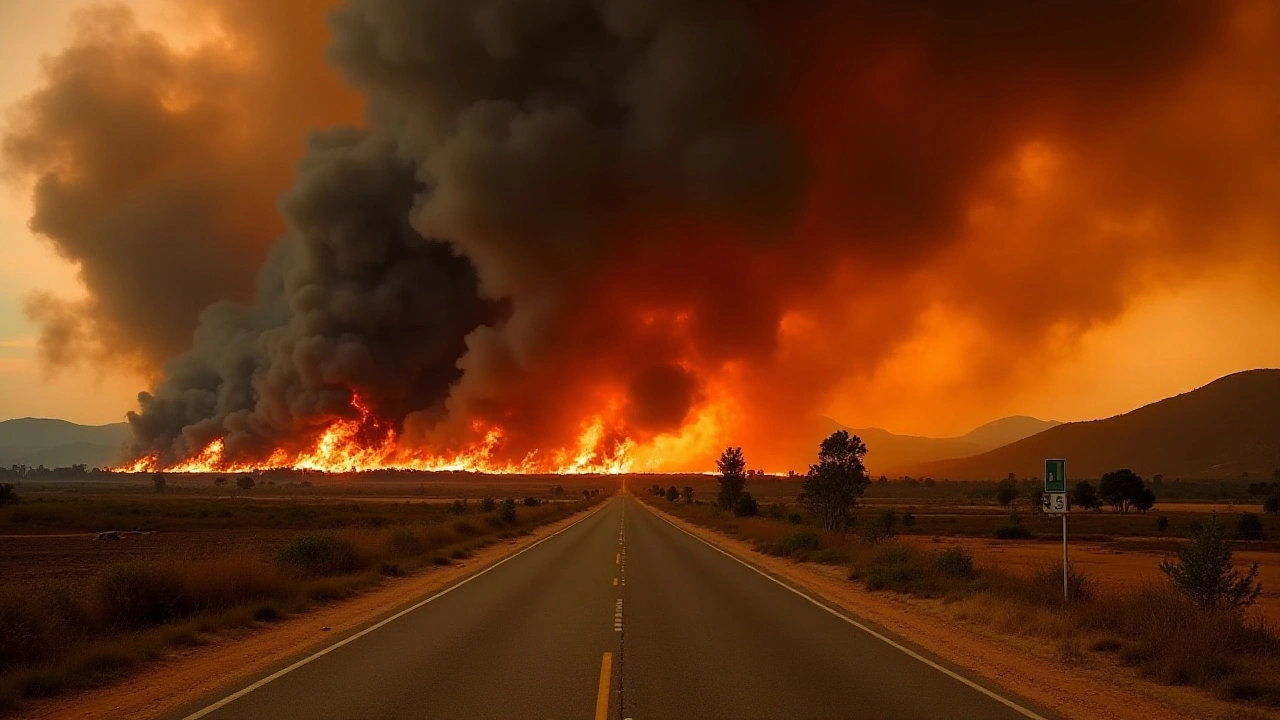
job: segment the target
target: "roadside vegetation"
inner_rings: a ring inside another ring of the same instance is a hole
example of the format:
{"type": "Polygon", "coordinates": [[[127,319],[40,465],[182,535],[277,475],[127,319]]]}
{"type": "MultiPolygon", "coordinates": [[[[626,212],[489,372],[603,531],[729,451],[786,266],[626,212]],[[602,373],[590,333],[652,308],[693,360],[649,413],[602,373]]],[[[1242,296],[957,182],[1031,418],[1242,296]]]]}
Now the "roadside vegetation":
{"type": "MultiPolygon", "coordinates": [[[[15,710],[23,700],[110,681],[177,646],[201,645],[218,631],[251,628],[324,603],[343,599],[379,583],[430,566],[449,565],[496,541],[524,534],[541,525],[559,520],[601,501],[598,493],[579,500],[549,503],[528,497],[520,507],[513,498],[487,503],[487,510],[463,501],[435,507],[398,505],[394,515],[381,508],[385,520],[330,529],[310,529],[316,517],[334,518],[306,510],[297,518],[301,533],[267,556],[241,553],[193,561],[136,561],[111,565],[86,582],[49,581],[33,587],[6,587],[0,591],[0,712],[15,710]]],[[[346,513],[369,516],[348,503],[346,513]]]]}
{"type": "MultiPolygon", "coordinates": [[[[1210,514],[1181,525],[1189,541],[1160,566],[1165,580],[1129,590],[1104,590],[1075,569],[1068,567],[1069,601],[1062,598],[1063,565],[1047,563],[1027,574],[978,563],[966,548],[955,546],[929,550],[926,543],[901,541],[898,534],[921,531],[917,514],[863,505],[866,490],[874,486],[860,463],[866,450],[858,438],[836,434],[823,442],[818,460],[803,480],[801,495],[793,501],[766,502],[760,515],[744,516],[729,512],[722,502],[672,501],[651,493],[646,502],[686,520],[748,541],[761,553],[796,561],[848,567],[848,578],[871,591],[892,592],[929,600],[952,618],[983,623],[1005,633],[1037,638],[1052,644],[1067,663],[1114,660],[1157,682],[1203,688],[1226,700],[1280,709],[1280,639],[1274,627],[1249,608],[1259,594],[1258,566],[1236,567],[1232,544],[1264,536],[1259,516],[1245,512],[1231,525],[1210,514]]],[[[1098,487],[1082,482],[1073,489],[1079,506],[1109,505],[1111,513],[1078,512],[1084,516],[1112,515],[1134,524],[1154,505],[1154,491],[1132,472],[1110,473],[1098,487]]],[[[1023,538],[1032,536],[1014,505],[1021,488],[1008,478],[995,486],[991,501],[1011,509],[993,534],[998,538],[1023,538]]],[[[1169,518],[1149,519],[1148,535],[1168,531],[1169,518]]],[[[745,494],[749,483],[734,478],[730,485],[745,494]]]]}

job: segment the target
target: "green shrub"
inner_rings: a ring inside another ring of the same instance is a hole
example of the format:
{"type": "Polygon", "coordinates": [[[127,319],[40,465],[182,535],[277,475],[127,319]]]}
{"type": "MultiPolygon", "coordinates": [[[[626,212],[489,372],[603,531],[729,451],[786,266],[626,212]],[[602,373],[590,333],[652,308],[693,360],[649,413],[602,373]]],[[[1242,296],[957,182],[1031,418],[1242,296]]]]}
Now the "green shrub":
{"type": "Polygon", "coordinates": [[[786,557],[802,551],[817,551],[822,549],[822,536],[814,529],[803,529],[790,532],[769,549],[769,554],[786,557]]]}
{"type": "Polygon", "coordinates": [[[1256,579],[1260,568],[1256,561],[1243,576],[1233,568],[1233,552],[1222,525],[1215,516],[1193,535],[1190,543],[1179,551],[1177,562],[1162,561],[1159,566],[1177,589],[1207,611],[1219,608],[1240,609],[1253,603],[1261,592],[1256,579]]]}
{"type": "Polygon", "coordinates": [[[354,572],[365,568],[368,564],[366,559],[360,556],[351,542],[338,536],[325,534],[315,534],[300,536],[280,550],[276,556],[277,565],[298,572],[304,577],[326,577],[354,572]]]}
{"type": "Polygon", "coordinates": [[[931,590],[928,581],[926,569],[915,554],[906,547],[895,545],[885,548],[873,557],[866,567],[861,576],[868,590],[893,590],[898,592],[914,594],[930,594],[931,590]]]}
{"type": "Polygon", "coordinates": [[[971,579],[976,575],[972,553],[962,547],[956,546],[943,550],[930,553],[929,560],[934,570],[939,574],[945,577],[960,579],[971,579]]]}

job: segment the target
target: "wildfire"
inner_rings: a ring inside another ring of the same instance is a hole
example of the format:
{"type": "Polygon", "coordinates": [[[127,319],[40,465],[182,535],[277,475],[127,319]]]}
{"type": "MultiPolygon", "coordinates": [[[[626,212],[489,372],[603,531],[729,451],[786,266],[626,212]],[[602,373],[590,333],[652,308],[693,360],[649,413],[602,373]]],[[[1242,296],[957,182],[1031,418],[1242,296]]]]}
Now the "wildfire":
{"type": "Polygon", "coordinates": [[[619,474],[633,471],[636,465],[633,455],[635,444],[628,438],[612,439],[608,437],[605,416],[597,416],[584,424],[574,446],[549,453],[549,463],[532,452],[517,463],[498,459],[504,435],[500,428],[475,427],[481,439],[464,450],[450,453],[436,453],[403,446],[396,431],[375,417],[357,396],[352,398],[352,407],[360,413],[357,419],[337,419],[327,426],[310,447],[298,452],[277,449],[264,460],[245,462],[226,458],[224,438],[214,439],[199,452],[172,465],[162,466],[157,454],[148,455],[113,469],[121,472],[234,473],[287,469],[342,473],[381,470],[440,471],[464,471],[497,474],[555,473],[560,474],[619,474]]]}

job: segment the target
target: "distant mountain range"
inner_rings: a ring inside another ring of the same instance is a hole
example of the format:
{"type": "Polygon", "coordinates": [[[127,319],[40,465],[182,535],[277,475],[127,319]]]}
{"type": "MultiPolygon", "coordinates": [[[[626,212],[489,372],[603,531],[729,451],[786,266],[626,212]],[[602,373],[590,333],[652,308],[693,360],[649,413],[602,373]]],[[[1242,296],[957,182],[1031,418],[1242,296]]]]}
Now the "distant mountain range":
{"type": "Polygon", "coordinates": [[[1228,375],[1198,389],[1107,419],[1062,424],[987,452],[931,462],[925,461],[897,468],[897,474],[956,479],[996,479],[1013,472],[1019,476],[1040,477],[1046,458],[1066,458],[1069,478],[1095,478],[1108,471],[1128,467],[1146,478],[1159,473],[1169,477],[1230,478],[1246,474],[1268,480],[1280,466],[1280,369],[1260,369],[1228,375]]]}
{"type": "Polygon", "coordinates": [[[34,467],[42,465],[51,468],[83,464],[92,468],[119,462],[121,447],[130,434],[127,422],[96,426],[81,425],[57,419],[22,418],[0,422],[0,467],[22,464],[34,467]]]}
{"type": "Polygon", "coordinates": [[[1012,416],[987,423],[962,436],[945,438],[935,438],[895,434],[880,428],[844,428],[857,435],[868,445],[867,466],[871,474],[892,473],[899,468],[940,460],[974,456],[1060,425],[1058,421],[1047,421],[1025,416],[1012,416]]]}

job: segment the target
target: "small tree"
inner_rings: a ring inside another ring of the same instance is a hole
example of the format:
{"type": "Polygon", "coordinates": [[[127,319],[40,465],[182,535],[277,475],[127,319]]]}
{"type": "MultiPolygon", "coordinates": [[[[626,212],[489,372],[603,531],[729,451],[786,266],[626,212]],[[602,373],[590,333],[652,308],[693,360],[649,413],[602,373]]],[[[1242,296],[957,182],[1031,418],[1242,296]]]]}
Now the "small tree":
{"type": "Polygon", "coordinates": [[[1276,514],[1280,514],[1280,494],[1274,494],[1266,499],[1263,505],[1264,512],[1274,515],[1276,514]]]}
{"type": "Polygon", "coordinates": [[[1016,500],[1019,495],[1016,479],[1012,478],[1012,472],[1009,477],[999,483],[996,494],[996,499],[999,504],[1006,507],[1012,504],[1016,500]]]}
{"type": "Polygon", "coordinates": [[[727,447],[716,463],[720,473],[718,481],[719,485],[719,492],[717,498],[717,505],[724,509],[730,509],[735,507],[738,500],[744,491],[747,482],[745,458],[741,447],[727,447]]]}
{"type": "Polygon", "coordinates": [[[529,496],[524,499],[523,503],[527,507],[536,507],[542,503],[537,497],[533,496],[529,496]]]}
{"type": "Polygon", "coordinates": [[[1263,529],[1261,521],[1258,515],[1248,512],[1241,514],[1237,522],[1237,529],[1236,534],[1239,539],[1250,541],[1255,541],[1263,539],[1263,529]]]}
{"type": "Polygon", "coordinates": [[[247,475],[244,475],[237,479],[236,483],[238,488],[243,491],[248,491],[254,488],[256,483],[252,477],[247,475]]]}
{"type": "Polygon", "coordinates": [[[846,530],[859,499],[871,482],[862,462],[868,449],[859,437],[841,429],[823,440],[820,446],[817,464],[811,465],[804,481],[799,501],[817,516],[825,530],[846,530]]]}
{"type": "Polygon", "coordinates": [[[227,487],[228,482],[227,478],[223,476],[220,476],[214,479],[214,485],[219,488],[227,487]]]}
{"type": "Polygon", "coordinates": [[[479,504],[479,508],[481,512],[491,512],[496,508],[497,504],[494,498],[490,496],[487,496],[481,500],[479,504]]]}
{"type": "Polygon", "coordinates": [[[1102,500],[1110,504],[1121,513],[1127,513],[1131,508],[1148,509],[1154,505],[1155,495],[1145,487],[1144,480],[1130,469],[1122,469],[1104,474],[1100,480],[1098,494],[1102,500]]]}
{"type": "Polygon", "coordinates": [[[503,522],[510,524],[514,524],[516,520],[516,501],[512,498],[506,498],[501,503],[498,509],[498,518],[503,522]]]}
{"type": "Polygon", "coordinates": [[[156,493],[163,493],[166,491],[167,483],[165,476],[162,474],[157,474],[153,476],[153,485],[156,493]]]}
{"type": "Polygon", "coordinates": [[[759,510],[757,502],[750,493],[744,491],[740,495],[734,505],[733,510],[735,516],[740,517],[753,517],[758,515],[759,510]]]}
{"type": "Polygon", "coordinates": [[[1262,590],[1256,579],[1260,569],[1256,561],[1243,576],[1232,566],[1233,554],[1223,526],[1215,516],[1195,531],[1189,544],[1179,551],[1177,561],[1162,560],[1160,567],[1177,589],[1207,610],[1219,608],[1239,610],[1253,603],[1262,590]]]}
{"type": "Polygon", "coordinates": [[[1071,501],[1074,506],[1084,509],[1096,511],[1101,508],[1102,503],[1097,495],[1096,490],[1092,484],[1086,481],[1080,481],[1075,487],[1071,495],[1071,501]]]}
{"type": "Polygon", "coordinates": [[[8,483],[4,483],[0,485],[0,506],[19,503],[20,499],[14,490],[14,485],[8,483]]]}
{"type": "Polygon", "coordinates": [[[1157,519],[1156,526],[1157,530],[1162,533],[1166,532],[1168,528],[1169,524],[1169,520],[1168,516],[1164,515],[1159,515],[1157,519]]]}
{"type": "Polygon", "coordinates": [[[680,496],[680,490],[673,485],[668,487],[665,493],[665,496],[668,501],[673,502],[677,501],[680,496]]]}
{"type": "Polygon", "coordinates": [[[681,493],[682,498],[685,504],[692,504],[694,499],[694,489],[690,486],[684,486],[681,493]]]}

